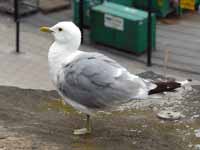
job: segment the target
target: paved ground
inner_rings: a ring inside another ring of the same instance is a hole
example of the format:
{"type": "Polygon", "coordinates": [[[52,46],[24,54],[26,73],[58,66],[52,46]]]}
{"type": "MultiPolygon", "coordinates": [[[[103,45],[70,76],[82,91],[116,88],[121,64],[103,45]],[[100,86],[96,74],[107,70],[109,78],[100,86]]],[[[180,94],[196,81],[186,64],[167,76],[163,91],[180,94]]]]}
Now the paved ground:
{"type": "Polygon", "coordinates": [[[188,71],[193,73],[200,74],[200,46],[199,48],[200,42],[200,14],[194,13],[186,13],[179,19],[173,24],[169,25],[164,24],[159,21],[157,25],[157,51],[153,53],[153,62],[156,64],[161,65],[163,61],[164,56],[164,52],[166,49],[170,50],[170,57],[169,66],[175,69],[178,69],[188,71]]]}

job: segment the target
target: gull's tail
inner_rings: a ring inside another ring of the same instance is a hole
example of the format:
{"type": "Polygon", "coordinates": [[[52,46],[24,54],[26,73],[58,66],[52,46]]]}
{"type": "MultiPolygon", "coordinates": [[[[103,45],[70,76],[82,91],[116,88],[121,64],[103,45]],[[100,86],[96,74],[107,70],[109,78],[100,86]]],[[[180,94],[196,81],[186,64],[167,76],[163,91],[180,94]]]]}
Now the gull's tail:
{"type": "Polygon", "coordinates": [[[149,95],[159,93],[165,92],[169,91],[167,92],[171,92],[175,91],[175,89],[179,88],[188,84],[193,80],[189,79],[184,81],[179,82],[175,81],[161,81],[155,82],[153,83],[157,85],[157,87],[153,89],[151,89],[148,93],[149,95]]]}

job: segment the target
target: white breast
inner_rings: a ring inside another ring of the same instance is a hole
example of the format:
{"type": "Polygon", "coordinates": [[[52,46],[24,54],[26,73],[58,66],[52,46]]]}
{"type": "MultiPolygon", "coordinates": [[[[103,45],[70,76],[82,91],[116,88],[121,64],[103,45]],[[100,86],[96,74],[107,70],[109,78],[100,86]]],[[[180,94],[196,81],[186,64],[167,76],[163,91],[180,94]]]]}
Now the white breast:
{"type": "Polygon", "coordinates": [[[67,65],[69,63],[74,60],[75,56],[76,57],[82,53],[83,53],[83,52],[76,50],[73,51],[69,49],[69,50],[65,47],[61,47],[59,44],[59,46],[54,43],[50,48],[48,56],[49,69],[49,73],[50,77],[54,84],[54,85],[58,85],[56,84],[57,82],[57,76],[60,71],[61,71],[63,65],[67,65]]]}

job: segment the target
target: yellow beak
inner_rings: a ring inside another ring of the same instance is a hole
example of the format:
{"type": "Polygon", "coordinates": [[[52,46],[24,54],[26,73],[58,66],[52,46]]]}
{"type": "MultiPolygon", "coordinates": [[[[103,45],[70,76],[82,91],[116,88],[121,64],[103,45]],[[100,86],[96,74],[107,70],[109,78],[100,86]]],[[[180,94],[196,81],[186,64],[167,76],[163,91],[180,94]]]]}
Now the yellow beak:
{"type": "Polygon", "coordinates": [[[40,27],[40,31],[42,32],[46,32],[50,33],[53,32],[49,27],[40,27]]]}

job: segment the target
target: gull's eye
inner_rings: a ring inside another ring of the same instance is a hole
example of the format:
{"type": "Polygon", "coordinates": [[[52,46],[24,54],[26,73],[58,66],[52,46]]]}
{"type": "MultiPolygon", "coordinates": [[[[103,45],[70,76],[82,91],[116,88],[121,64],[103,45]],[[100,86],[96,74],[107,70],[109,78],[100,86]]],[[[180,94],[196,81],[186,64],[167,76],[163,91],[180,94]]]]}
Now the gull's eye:
{"type": "Polygon", "coordinates": [[[63,31],[63,29],[62,28],[58,28],[58,31],[63,31]]]}

